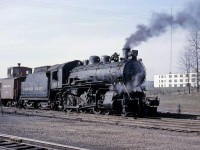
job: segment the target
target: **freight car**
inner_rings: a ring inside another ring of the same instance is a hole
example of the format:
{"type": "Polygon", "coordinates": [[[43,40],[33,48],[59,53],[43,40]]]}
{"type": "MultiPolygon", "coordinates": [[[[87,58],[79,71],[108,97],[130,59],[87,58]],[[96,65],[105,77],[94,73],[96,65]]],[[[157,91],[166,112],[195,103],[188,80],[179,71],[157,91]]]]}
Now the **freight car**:
{"type": "Polygon", "coordinates": [[[6,106],[16,105],[16,103],[18,100],[21,94],[21,82],[25,80],[25,78],[27,75],[32,73],[32,69],[27,67],[22,67],[20,63],[18,63],[18,66],[8,68],[7,77],[8,78],[4,78],[0,79],[0,85],[1,97],[2,103],[5,107],[6,106]]]}

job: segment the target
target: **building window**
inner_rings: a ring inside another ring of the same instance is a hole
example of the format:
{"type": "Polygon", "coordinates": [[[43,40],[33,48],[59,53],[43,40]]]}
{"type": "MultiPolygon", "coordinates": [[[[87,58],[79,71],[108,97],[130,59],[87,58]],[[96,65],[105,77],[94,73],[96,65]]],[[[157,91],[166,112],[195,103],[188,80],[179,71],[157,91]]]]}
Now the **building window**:
{"type": "Polygon", "coordinates": [[[183,79],[180,79],[180,82],[183,82],[183,79]]]}
{"type": "Polygon", "coordinates": [[[169,75],[169,78],[172,78],[172,75],[169,75]]]}
{"type": "Polygon", "coordinates": [[[174,84],[174,87],[177,87],[177,84],[174,84]]]}
{"type": "Polygon", "coordinates": [[[192,77],[196,77],[196,74],[192,74],[192,77]]]}
{"type": "Polygon", "coordinates": [[[175,75],[173,76],[177,78],[177,75],[175,75]]]}
{"type": "Polygon", "coordinates": [[[180,87],[183,87],[183,84],[180,84],[180,87]]]}
{"type": "Polygon", "coordinates": [[[193,77],[192,82],[195,82],[195,78],[194,79],[193,77]]]}
{"type": "Polygon", "coordinates": [[[169,82],[172,82],[172,80],[169,80],[169,82]]]}
{"type": "Polygon", "coordinates": [[[189,77],[189,74],[186,74],[186,77],[189,77]]]}
{"type": "Polygon", "coordinates": [[[18,68],[16,68],[14,69],[15,73],[19,75],[20,73],[20,69],[18,68]]]}
{"type": "Polygon", "coordinates": [[[189,79],[186,79],[185,82],[189,82],[189,79]]]}
{"type": "Polygon", "coordinates": [[[172,84],[169,84],[169,87],[172,87],[172,84]]]}
{"type": "Polygon", "coordinates": [[[175,79],[174,82],[177,82],[177,79],[175,79]]]}
{"type": "Polygon", "coordinates": [[[8,70],[8,75],[12,75],[13,73],[13,68],[9,69],[8,70]]]}
{"type": "Polygon", "coordinates": [[[180,74],[180,77],[183,77],[183,74],[180,74]]]}

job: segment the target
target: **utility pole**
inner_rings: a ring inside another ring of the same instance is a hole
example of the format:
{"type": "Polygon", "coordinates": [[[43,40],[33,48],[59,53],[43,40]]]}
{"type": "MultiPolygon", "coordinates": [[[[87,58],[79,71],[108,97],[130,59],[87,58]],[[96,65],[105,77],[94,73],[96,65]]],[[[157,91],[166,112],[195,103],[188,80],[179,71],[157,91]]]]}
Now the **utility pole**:
{"type": "Polygon", "coordinates": [[[3,110],[1,97],[1,92],[0,95],[0,103],[1,113],[3,116],[3,110]]]}
{"type": "Polygon", "coordinates": [[[171,7],[171,41],[170,45],[171,43],[170,48],[170,75],[172,72],[172,30],[173,22],[172,9],[172,4],[171,7]]]}

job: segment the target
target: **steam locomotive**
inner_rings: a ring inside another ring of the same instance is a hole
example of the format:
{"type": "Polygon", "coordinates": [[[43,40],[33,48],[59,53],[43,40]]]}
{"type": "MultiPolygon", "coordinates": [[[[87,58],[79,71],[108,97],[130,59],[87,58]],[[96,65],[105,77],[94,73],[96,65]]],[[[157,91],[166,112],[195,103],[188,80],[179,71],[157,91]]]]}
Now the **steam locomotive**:
{"type": "Polygon", "coordinates": [[[33,73],[27,75],[25,80],[21,84],[20,98],[17,100],[17,104],[23,107],[49,107],[54,110],[63,110],[68,112],[72,111],[85,112],[103,113],[107,114],[112,113],[119,113],[124,116],[131,114],[140,114],[156,112],[159,104],[159,100],[156,96],[155,98],[146,97],[144,92],[141,86],[145,79],[146,75],[145,67],[140,59],[137,59],[138,51],[127,48],[123,48],[123,55],[120,59],[119,54],[115,53],[111,56],[104,55],[101,59],[97,56],[90,56],[89,60],[82,61],[76,60],[69,62],[52,66],[46,66],[35,68],[33,73]]]}

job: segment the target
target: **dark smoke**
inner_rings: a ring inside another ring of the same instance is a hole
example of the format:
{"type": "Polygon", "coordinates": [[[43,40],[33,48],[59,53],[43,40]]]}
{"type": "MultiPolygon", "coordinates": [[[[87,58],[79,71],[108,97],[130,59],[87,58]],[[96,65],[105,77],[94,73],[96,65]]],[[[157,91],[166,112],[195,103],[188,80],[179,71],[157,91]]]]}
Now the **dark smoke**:
{"type": "Polygon", "coordinates": [[[197,1],[197,0],[190,3],[188,4],[186,8],[182,11],[178,13],[174,16],[171,16],[171,14],[161,13],[154,13],[152,16],[151,20],[148,25],[145,25],[141,24],[137,25],[137,29],[135,33],[131,34],[126,40],[126,42],[124,46],[126,48],[131,48],[137,46],[143,42],[145,42],[150,38],[158,36],[165,32],[167,29],[167,27],[171,26],[172,23],[173,25],[173,27],[181,27],[185,29],[188,29],[193,27],[198,24],[198,23],[200,20],[199,18],[200,14],[200,1],[197,1]]]}

